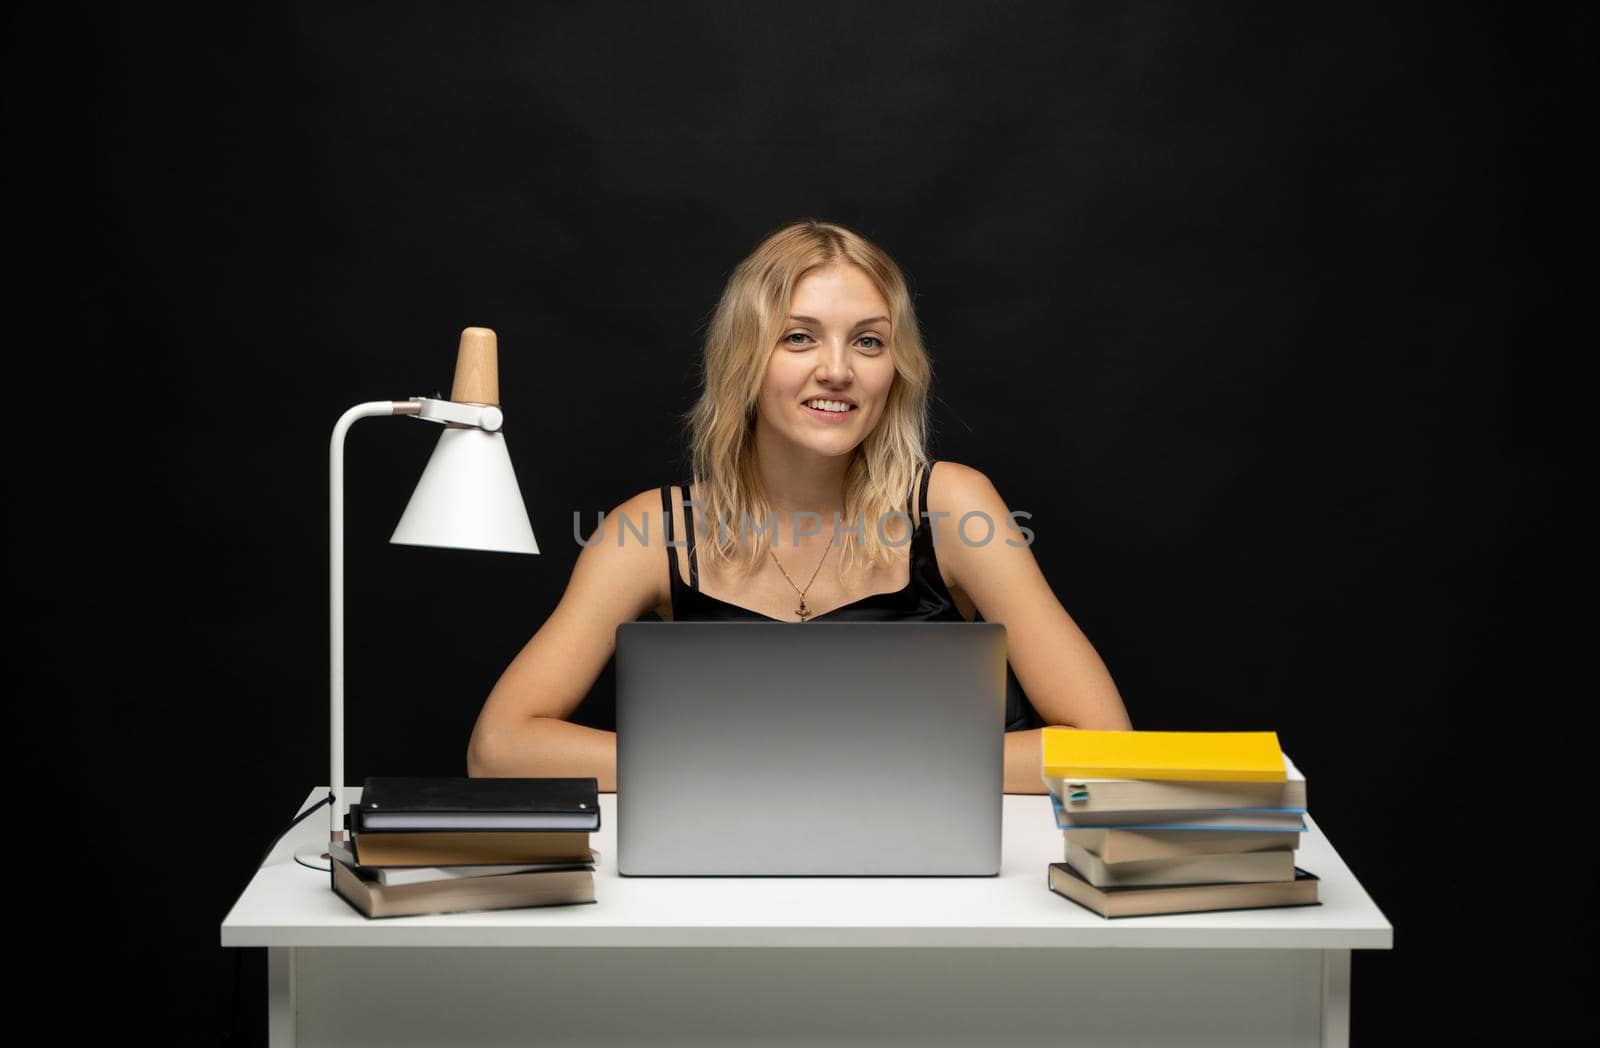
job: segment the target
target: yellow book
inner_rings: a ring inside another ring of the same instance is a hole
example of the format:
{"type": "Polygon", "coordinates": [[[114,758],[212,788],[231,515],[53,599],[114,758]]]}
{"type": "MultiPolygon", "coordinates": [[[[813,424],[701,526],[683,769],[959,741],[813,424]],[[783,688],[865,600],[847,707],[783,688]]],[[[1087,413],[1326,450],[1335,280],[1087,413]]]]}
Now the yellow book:
{"type": "Polygon", "coordinates": [[[1043,775],[1053,779],[1137,779],[1246,782],[1283,782],[1287,779],[1282,751],[1275,732],[1211,732],[1095,731],[1046,727],[1042,730],[1043,775]]]}

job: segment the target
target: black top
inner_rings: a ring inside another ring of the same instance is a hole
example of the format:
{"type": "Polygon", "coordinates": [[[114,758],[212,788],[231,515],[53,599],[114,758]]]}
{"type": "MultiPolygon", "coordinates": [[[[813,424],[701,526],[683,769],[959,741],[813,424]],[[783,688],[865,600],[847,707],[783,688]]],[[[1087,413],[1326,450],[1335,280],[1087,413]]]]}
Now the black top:
{"type": "MultiPolygon", "coordinates": [[[[809,621],[965,621],[940,573],[927,510],[928,485],[933,465],[931,461],[921,475],[918,519],[910,542],[910,579],[903,589],[884,593],[876,593],[811,617],[809,621]]],[[[674,517],[670,484],[661,486],[666,528],[673,621],[717,621],[740,620],[785,621],[708,595],[699,589],[693,507],[688,504],[688,485],[675,485],[683,488],[683,529],[690,579],[683,580],[676,554],[674,517]]],[[[1024,694],[1007,663],[1007,730],[1023,730],[1043,725],[1024,694]]],[[[908,491],[906,514],[910,519],[912,502],[908,491]]],[[[974,621],[983,621],[979,612],[974,621]]]]}
{"type": "MultiPolygon", "coordinates": [[[[925,510],[931,464],[922,474],[919,505],[925,509],[913,532],[910,547],[910,578],[906,586],[896,591],[873,594],[811,617],[809,621],[966,621],[942,579],[925,510]]],[[[688,486],[682,485],[684,492],[684,531],[690,574],[689,583],[683,581],[674,547],[668,548],[671,582],[671,604],[674,621],[716,621],[740,619],[783,621],[705,594],[698,588],[698,571],[693,507],[688,504],[688,486]]],[[[670,484],[661,487],[666,524],[666,537],[669,543],[675,541],[670,484]]],[[[911,501],[908,493],[905,514],[911,519],[911,501]]]]}

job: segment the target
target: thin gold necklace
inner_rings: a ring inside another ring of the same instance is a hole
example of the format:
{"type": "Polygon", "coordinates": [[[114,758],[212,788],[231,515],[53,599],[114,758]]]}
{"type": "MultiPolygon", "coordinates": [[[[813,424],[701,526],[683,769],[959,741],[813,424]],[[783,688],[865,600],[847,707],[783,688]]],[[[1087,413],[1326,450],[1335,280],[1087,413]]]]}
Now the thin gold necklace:
{"type": "Polygon", "coordinates": [[[832,543],[830,542],[806,586],[803,590],[795,584],[777,559],[775,554],[769,546],[769,554],[785,578],[800,595],[800,602],[796,613],[802,623],[808,621],[812,614],[808,608],[805,600],[805,596],[832,547],[832,543]]]}

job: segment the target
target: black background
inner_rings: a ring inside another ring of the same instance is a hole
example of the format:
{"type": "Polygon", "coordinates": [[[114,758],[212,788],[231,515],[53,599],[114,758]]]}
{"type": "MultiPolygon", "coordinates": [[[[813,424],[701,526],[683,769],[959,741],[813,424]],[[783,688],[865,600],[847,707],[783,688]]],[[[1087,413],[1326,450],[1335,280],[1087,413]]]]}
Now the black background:
{"type": "MultiPolygon", "coordinates": [[[[840,221],[878,241],[908,272],[935,368],[933,454],[977,466],[1030,521],[1045,576],[1108,661],[1138,728],[1275,729],[1311,781],[1312,813],[1395,928],[1395,950],[1354,955],[1355,1044],[1522,1034],[1550,1040],[1592,1030],[1593,887],[1570,740],[1593,689],[1562,675],[1579,639],[1561,598],[1580,591],[1565,506],[1579,475],[1572,443],[1581,393],[1564,375],[1575,273],[1548,255],[1578,205],[1561,157],[1567,28],[1518,24],[1493,11],[1255,5],[929,4],[724,5],[286,6],[166,10],[47,7],[9,15],[6,84],[11,251],[12,442],[7,515],[15,721],[28,779],[66,807],[31,830],[54,841],[43,912],[64,892],[78,917],[44,930],[127,1023],[170,1021],[197,1039],[264,1043],[264,959],[218,948],[219,925],[271,837],[326,774],[327,443],[335,419],[354,402],[447,392],[460,327],[497,329],[508,439],[543,555],[529,558],[404,548],[386,542],[438,431],[406,419],[362,421],[348,440],[348,782],[373,774],[463,774],[466,736],[495,678],[558,601],[576,555],[572,521],[686,472],[676,415],[692,403],[699,338],[730,269],[766,232],[798,216],[840,221]]],[[[609,671],[581,716],[608,718],[609,671]]]]}

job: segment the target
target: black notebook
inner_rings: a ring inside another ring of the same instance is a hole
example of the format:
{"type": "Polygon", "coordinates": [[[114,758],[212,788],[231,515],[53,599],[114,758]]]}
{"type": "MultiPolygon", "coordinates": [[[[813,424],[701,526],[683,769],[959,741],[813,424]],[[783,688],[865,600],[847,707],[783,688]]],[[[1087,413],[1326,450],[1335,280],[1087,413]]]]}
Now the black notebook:
{"type": "Polygon", "coordinates": [[[352,807],[350,825],[354,832],[496,831],[549,831],[582,832],[599,830],[601,821],[596,778],[466,778],[444,777],[369,777],[365,781],[360,802],[352,807]]]}

